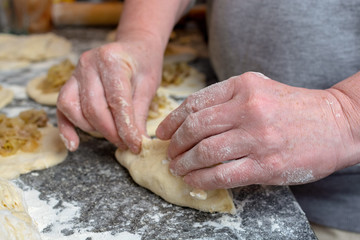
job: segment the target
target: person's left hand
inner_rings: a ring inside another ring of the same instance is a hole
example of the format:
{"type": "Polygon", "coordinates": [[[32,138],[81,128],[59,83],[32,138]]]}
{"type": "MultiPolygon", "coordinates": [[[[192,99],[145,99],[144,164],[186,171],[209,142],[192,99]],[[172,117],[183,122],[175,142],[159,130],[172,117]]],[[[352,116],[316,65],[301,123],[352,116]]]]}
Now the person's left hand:
{"type": "Polygon", "coordinates": [[[348,121],[337,98],[331,90],[312,90],[293,87],[271,80],[259,73],[246,73],[204,89],[188,97],[181,106],[170,114],[160,125],[157,130],[157,136],[161,139],[171,139],[168,151],[171,171],[176,175],[183,176],[185,182],[197,188],[206,189],[228,188],[253,184],[279,185],[300,184],[317,180],[351,164],[354,146],[348,121]]]}

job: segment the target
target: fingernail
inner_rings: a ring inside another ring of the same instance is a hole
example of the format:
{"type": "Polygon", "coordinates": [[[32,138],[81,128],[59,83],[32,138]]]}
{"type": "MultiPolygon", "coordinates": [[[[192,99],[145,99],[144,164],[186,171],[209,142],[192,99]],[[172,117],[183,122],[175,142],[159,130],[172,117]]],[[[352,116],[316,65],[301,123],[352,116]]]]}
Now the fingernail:
{"type": "Polygon", "coordinates": [[[266,76],[262,73],[258,72],[251,72],[253,73],[260,77],[262,77],[264,79],[270,79],[270,78],[266,76]]]}
{"type": "Polygon", "coordinates": [[[141,150],[139,146],[137,145],[132,145],[129,147],[132,152],[136,154],[140,153],[141,150]]]}
{"type": "Polygon", "coordinates": [[[59,134],[60,137],[66,148],[70,151],[72,151],[72,150],[74,147],[75,143],[71,141],[70,140],[70,145],[68,139],[65,138],[63,134],[59,134]]]}
{"type": "Polygon", "coordinates": [[[180,175],[177,175],[175,171],[173,169],[169,168],[170,173],[174,176],[177,177],[180,175]]]}

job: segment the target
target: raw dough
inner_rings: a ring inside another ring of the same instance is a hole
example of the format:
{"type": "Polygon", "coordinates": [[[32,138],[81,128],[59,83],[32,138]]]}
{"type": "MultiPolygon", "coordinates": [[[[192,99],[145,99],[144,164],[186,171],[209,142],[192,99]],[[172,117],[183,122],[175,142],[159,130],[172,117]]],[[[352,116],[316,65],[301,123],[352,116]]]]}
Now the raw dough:
{"type": "Polygon", "coordinates": [[[13,61],[28,61],[32,62],[41,61],[52,58],[61,57],[65,56],[70,53],[71,47],[71,43],[64,38],[56,35],[52,33],[47,33],[45,34],[35,34],[23,36],[8,34],[0,34],[0,60],[13,61]]]}
{"type": "Polygon", "coordinates": [[[61,162],[66,158],[67,154],[67,150],[59,136],[59,129],[49,124],[44,128],[38,128],[42,135],[41,143],[39,147],[36,151],[31,153],[23,152],[18,152],[14,155],[6,157],[0,156],[0,178],[8,179],[12,179],[17,177],[21,174],[27,173],[35,170],[39,170],[51,167],[61,162]]]}
{"type": "Polygon", "coordinates": [[[8,71],[20,69],[24,68],[30,65],[32,63],[28,61],[14,61],[4,60],[0,60],[0,70],[3,71],[8,71]]]}
{"type": "Polygon", "coordinates": [[[190,66],[190,72],[189,76],[186,77],[181,84],[177,85],[172,84],[165,87],[161,86],[158,88],[160,89],[166,93],[173,96],[181,98],[185,98],[191,94],[197,91],[198,91],[206,86],[205,75],[194,68],[190,66]]]}
{"type": "Polygon", "coordinates": [[[169,96],[164,89],[160,89],[160,87],[157,91],[157,95],[161,96],[165,96],[166,100],[165,107],[159,109],[159,115],[157,118],[149,119],[148,119],[146,123],[147,133],[150,136],[155,136],[155,133],[158,126],[165,118],[170,112],[177,108],[180,104],[178,103],[169,96]]]}
{"type": "Polygon", "coordinates": [[[14,94],[12,90],[5,88],[1,86],[0,87],[0,109],[2,108],[12,101],[14,97],[14,94]]]}
{"type": "Polygon", "coordinates": [[[58,96],[61,88],[71,76],[75,68],[75,67],[71,60],[67,59],[59,63],[53,65],[48,69],[47,74],[33,79],[29,81],[26,87],[27,94],[33,99],[37,102],[45,105],[56,106],[58,96]]]}
{"type": "Polygon", "coordinates": [[[202,193],[200,197],[196,197],[198,191],[193,192],[194,198],[190,194],[194,189],[183,181],[181,177],[177,177],[171,174],[169,170],[169,163],[167,159],[167,150],[169,141],[164,141],[157,139],[152,140],[144,137],[142,143],[142,149],[139,155],[135,155],[129,151],[122,151],[118,149],[115,154],[117,159],[121,165],[127,168],[134,181],[140,185],[150,190],[164,199],[169,202],[177,205],[189,207],[208,212],[217,212],[230,213],[234,214],[236,211],[231,195],[228,190],[223,189],[206,191],[207,196],[205,200],[200,200],[202,193]]]}
{"type": "Polygon", "coordinates": [[[29,96],[37,102],[41,104],[52,106],[56,106],[57,99],[59,94],[59,92],[45,93],[42,92],[40,88],[39,90],[37,87],[40,83],[46,79],[46,75],[45,75],[33,79],[29,81],[26,87],[26,91],[29,96]]]}
{"type": "Polygon", "coordinates": [[[25,202],[23,198],[21,190],[16,187],[11,183],[5,180],[0,179],[0,240],[41,240],[40,235],[34,223],[28,213],[26,207],[25,202]]]}

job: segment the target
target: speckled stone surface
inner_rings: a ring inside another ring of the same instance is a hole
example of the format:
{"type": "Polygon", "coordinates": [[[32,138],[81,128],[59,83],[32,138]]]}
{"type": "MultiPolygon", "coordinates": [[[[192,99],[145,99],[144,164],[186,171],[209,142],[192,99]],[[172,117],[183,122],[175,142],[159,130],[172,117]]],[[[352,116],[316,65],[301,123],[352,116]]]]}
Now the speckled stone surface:
{"type": "MultiPolygon", "coordinates": [[[[24,195],[31,215],[37,223],[43,239],[191,239],[316,239],[304,214],[291,193],[288,187],[262,186],[250,186],[233,190],[234,200],[237,210],[237,215],[204,213],[192,209],[175,206],[166,202],[157,196],[133,182],[126,169],[120,166],[114,157],[115,147],[103,139],[97,139],[80,132],[81,140],[80,150],[69,154],[67,158],[63,163],[48,169],[23,175],[13,181],[24,190],[24,195]]],[[[56,124],[55,107],[44,107],[27,98],[24,91],[25,84],[33,77],[46,71],[48,64],[38,64],[32,67],[0,74],[0,83],[10,87],[16,91],[16,99],[9,105],[0,111],[12,115],[23,109],[30,108],[44,108],[49,114],[51,121],[56,124]]],[[[63,29],[56,32],[69,38],[73,43],[76,54],[103,43],[107,31],[102,29],[63,29]]],[[[192,64],[196,67],[207,74],[210,82],[215,80],[207,60],[201,59],[192,64]]]]}

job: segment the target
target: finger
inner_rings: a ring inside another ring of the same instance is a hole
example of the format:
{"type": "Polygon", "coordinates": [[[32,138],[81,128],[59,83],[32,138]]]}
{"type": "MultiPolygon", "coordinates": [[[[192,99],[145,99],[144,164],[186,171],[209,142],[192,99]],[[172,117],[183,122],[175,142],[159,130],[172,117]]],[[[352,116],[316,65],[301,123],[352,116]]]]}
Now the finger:
{"type": "Polygon", "coordinates": [[[231,79],[218,83],[216,83],[193,94],[188,97],[180,106],[167,116],[163,122],[159,126],[156,133],[157,137],[161,139],[166,140],[170,139],[177,129],[185,120],[190,114],[195,113],[206,108],[223,103],[229,100],[233,97],[234,81],[231,79]]]}
{"type": "Polygon", "coordinates": [[[78,84],[76,79],[73,75],[61,89],[58,98],[57,103],[57,107],[61,112],[73,125],[78,127],[86,132],[96,131],[88,122],[82,112],[80,104],[79,89],[78,84]]]}
{"type": "Polygon", "coordinates": [[[60,136],[66,147],[69,151],[74,151],[78,148],[79,144],[79,138],[76,132],[74,125],[58,110],[56,112],[57,116],[59,132],[60,132],[60,136]]]}
{"type": "Polygon", "coordinates": [[[137,128],[138,128],[141,135],[143,135],[147,136],[146,127],[146,123],[148,116],[149,108],[152,100],[156,92],[156,83],[155,86],[148,85],[146,88],[144,85],[147,82],[152,80],[150,79],[144,79],[146,78],[140,76],[135,82],[138,83],[134,87],[133,105],[135,120],[135,124],[137,128]]]}
{"type": "Polygon", "coordinates": [[[123,64],[111,69],[107,69],[106,71],[101,71],[101,80],[103,84],[105,92],[107,103],[110,109],[115,120],[116,131],[123,141],[129,148],[133,153],[139,153],[141,148],[141,134],[135,125],[134,116],[133,104],[132,97],[132,89],[130,80],[132,76],[130,67],[124,63],[123,64]]]}
{"type": "Polygon", "coordinates": [[[255,184],[259,184],[267,181],[269,174],[263,170],[257,162],[250,158],[247,157],[236,160],[209,168],[201,169],[190,173],[184,177],[184,181],[188,184],[196,188],[207,190],[218,189],[224,189],[237,187],[242,186],[255,184]]]}
{"type": "Polygon", "coordinates": [[[178,155],[186,151],[194,146],[203,139],[220,133],[225,132],[233,128],[239,124],[240,115],[241,115],[243,111],[240,107],[238,102],[232,99],[228,102],[221,104],[209,107],[189,115],[173,135],[168,149],[168,154],[171,159],[175,158],[178,155]]]}
{"type": "Polygon", "coordinates": [[[86,119],[93,128],[98,132],[105,138],[117,146],[122,149],[126,149],[125,145],[117,133],[115,123],[112,115],[110,111],[106,100],[104,94],[103,86],[97,72],[91,68],[92,69],[81,70],[80,69],[81,73],[79,73],[79,88],[81,89],[80,100],[82,112],[86,119]]]}
{"type": "Polygon", "coordinates": [[[252,147],[257,142],[249,134],[239,129],[235,129],[204,139],[191,149],[172,160],[171,161],[169,166],[171,171],[174,175],[183,176],[192,171],[213,166],[220,163],[234,159],[239,159],[252,153],[252,147]]]}

